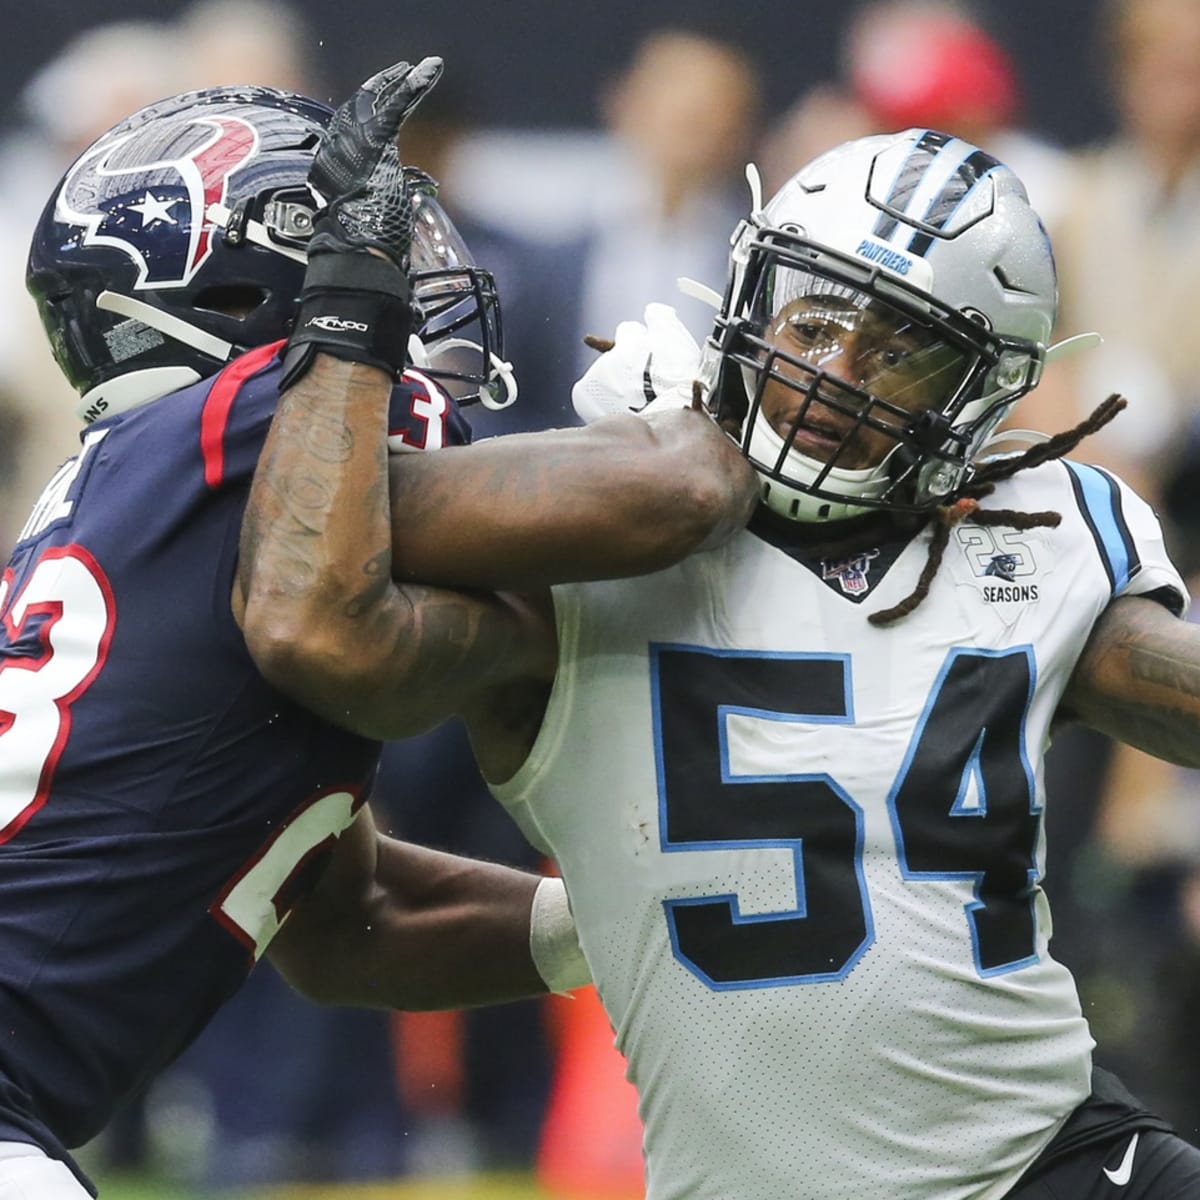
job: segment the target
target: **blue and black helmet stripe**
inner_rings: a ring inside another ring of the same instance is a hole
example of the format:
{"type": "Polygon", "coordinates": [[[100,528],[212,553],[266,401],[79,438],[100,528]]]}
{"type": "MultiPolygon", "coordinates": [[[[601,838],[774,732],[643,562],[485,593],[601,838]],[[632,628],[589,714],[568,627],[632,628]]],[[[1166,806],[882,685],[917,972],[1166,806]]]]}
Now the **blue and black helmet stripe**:
{"type": "Polygon", "coordinates": [[[1064,460],[1079,508],[1092,535],[1109,580],[1113,596],[1120,595],[1141,568],[1140,557],[1124,516],[1119,487],[1110,475],[1098,468],[1064,460]]]}
{"type": "MultiPolygon", "coordinates": [[[[999,161],[984,151],[977,149],[962,162],[932,203],[923,220],[923,224],[941,230],[983,177],[1000,165],[999,161]]],[[[933,235],[925,231],[917,231],[909,243],[908,250],[918,256],[925,256],[933,242],[933,235]]]]}
{"type": "MultiPolygon", "coordinates": [[[[907,247],[908,251],[918,256],[926,255],[936,235],[931,231],[943,229],[968,196],[986,175],[1000,165],[999,161],[982,150],[972,148],[953,168],[947,161],[941,169],[947,172],[946,180],[928,202],[925,213],[919,220],[925,228],[914,231],[907,247]]],[[[888,210],[880,214],[873,231],[875,237],[885,240],[894,239],[900,227],[900,219],[893,213],[903,213],[912,203],[939,156],[948,151],[952,154],[969,146],[950,135],[929,129],[923,133],[900,168],[885,201],[888,210]]],[[[915,222],[919,219],[909,214],[909,220],[915,222]]]]}
{"type": "MultiPolygon", "coordinates": [[[[937,155],[947,143],[953,140],[952,136],[935,130],[929,130],[924,132],[899,170],[885,201],[886,207],[902,213],[910,201],[937,155]]],[[[873,231],[875,237],[886,240],[893,236],[898,224],[897,218],[884,211],[880,216],[873,231]]]]}

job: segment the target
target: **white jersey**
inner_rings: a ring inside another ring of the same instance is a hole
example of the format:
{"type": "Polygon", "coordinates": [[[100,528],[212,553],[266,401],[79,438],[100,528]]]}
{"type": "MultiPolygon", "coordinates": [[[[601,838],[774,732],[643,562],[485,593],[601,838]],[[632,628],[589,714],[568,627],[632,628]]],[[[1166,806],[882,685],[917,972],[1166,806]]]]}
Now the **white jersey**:
{"type": "Polygon", "coordinates": [[[530,838],[559,862],[587,959],[641,1101],[650,1200],[995,1200],[1006,1193],[1089,1091],[1091,1040],[1071,974],[1049,955],[1050,916],[1042,888],[1043,755],[1055,710],[1094,622],[1114,595],[1159,591],[1174,609],[1186,598],[1149,507],[1099,469],[1056,462],[1001,483],[982,508],[1061,512],[1059,529],[956,526],[927,599],[892,627],[871,627],[866,617],[907,597],[926,562],[929,534],[837,564],[806,565],[749,531],[670,570],[634,580],[565,586],[555,591],[561,661],[546,718],[530,757],[514,779],[494,790],[530,838]]]}

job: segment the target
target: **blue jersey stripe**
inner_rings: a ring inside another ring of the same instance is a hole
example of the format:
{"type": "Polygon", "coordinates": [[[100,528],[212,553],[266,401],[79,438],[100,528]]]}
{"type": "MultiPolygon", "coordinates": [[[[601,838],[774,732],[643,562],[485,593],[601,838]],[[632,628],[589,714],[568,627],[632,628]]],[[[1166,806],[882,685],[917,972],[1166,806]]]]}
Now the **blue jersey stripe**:
{"type": "Polygon", "coordinates": [[[1064,460],[1082,514],[1091,532],[1109,579],[1113,595],[1122,593],[1141,566],[1136,547],[1124,517],[1119,489],[1115,481],[1105,472],[1095,467],[1064,460]]]}

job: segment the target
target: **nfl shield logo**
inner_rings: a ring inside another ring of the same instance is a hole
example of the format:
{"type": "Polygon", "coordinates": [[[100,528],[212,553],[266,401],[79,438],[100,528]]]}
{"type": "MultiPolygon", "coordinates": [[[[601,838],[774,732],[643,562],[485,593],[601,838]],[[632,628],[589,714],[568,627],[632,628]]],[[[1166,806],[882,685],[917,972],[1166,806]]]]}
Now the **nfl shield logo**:
{"type": "Polygon", "coordinates": [[[821,564],[822,579],[826,581],[836,580],[844,594],[857,597],[865,594],[871,586],[868,576],[871,561],[879,556],[879,549],[874,549],[857,553],[844,559],[829,561],[823,560],[821,564]]]}

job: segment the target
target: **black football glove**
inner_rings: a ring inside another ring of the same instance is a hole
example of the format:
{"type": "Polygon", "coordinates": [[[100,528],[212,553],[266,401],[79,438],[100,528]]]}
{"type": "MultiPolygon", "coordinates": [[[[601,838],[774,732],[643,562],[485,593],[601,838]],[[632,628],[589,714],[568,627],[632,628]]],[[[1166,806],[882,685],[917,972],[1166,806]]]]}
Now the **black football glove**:
{"type": "Polygon", "coordinates": [[[367,363],[397,376],[405,368],[412,321],[411,292],[408,277],[415,194],[436,188],[427,174],[402,165],[396,143],[400,126],[441,75],[442,60],[430,57],[415,66],[400,62],[371,77],[336,111],[318,149],[309,176],[309,185],[322,203],[309,244],[309,259],[298,317],[286,352],[282,388],[290,386],[306,372],[318,350],[351,361],[367,363]]]}

